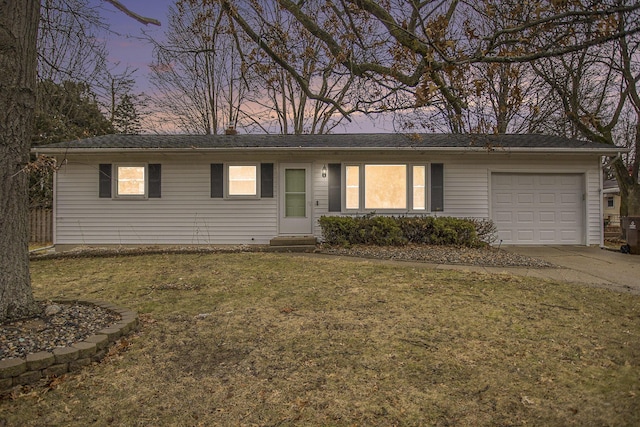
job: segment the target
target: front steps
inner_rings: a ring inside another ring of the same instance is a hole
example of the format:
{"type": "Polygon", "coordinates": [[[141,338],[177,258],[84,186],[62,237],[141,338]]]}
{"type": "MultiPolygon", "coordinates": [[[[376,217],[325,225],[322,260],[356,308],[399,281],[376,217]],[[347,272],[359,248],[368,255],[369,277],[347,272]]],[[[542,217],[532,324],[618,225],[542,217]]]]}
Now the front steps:
{"type": "Polygon", "coordinates": [[[279,236],[271,239],[267,250],[273,252],[313,252],[316,248],[317,239],[313,236],[279,236]]]}

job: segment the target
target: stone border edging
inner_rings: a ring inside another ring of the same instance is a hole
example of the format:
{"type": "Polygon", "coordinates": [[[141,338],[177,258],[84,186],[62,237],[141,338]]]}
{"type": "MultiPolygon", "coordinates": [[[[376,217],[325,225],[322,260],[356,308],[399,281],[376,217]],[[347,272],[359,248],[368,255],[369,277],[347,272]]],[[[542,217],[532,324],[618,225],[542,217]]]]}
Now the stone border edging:
{"type": "Polygon", "coordinates": [[[136,312],[106,302],[96,301],[64,300],[57,300],[52,302],[64,304],[74,303],[79,304],[94,305],[119,314],[122,318],[112,325],[102,329],[81,341],[75,343],[70,347],[58,347],[51,352],[45,351],[29,354],[24,358],[4,359],[0,361],[0,391],[5,391],[15,386],[30,384],[50,376],[59,376],[69,372],[75,372],[94,362],[98,362],[105,357],[110,346],[119,339],[138,329],[139,320],[136,312]]]}

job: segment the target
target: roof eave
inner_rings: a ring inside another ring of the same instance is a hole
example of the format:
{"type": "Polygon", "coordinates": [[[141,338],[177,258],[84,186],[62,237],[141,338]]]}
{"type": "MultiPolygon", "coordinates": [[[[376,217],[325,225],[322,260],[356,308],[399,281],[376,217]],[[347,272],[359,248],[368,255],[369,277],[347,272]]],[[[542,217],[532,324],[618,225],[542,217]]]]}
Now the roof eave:
{"type": "Polygon", "coordinates": [[[107,148],[103,147],[97,148],[50,148],[43,146],[31,148],[32,153],[52,155],[65,154],[89,154],[112,153],[136,153],[159,152],[168,153],[213,152],[263,151],[304,151],[308,152],[347,151],[417,151],[451,153],[497,153],[550,154],[554,153],[561,154],[593,154],[608,156],[629,152],[628,148],[615,147],[599,148],[575,148],[553,147],[431,147],[377,147],[373,146],[367,147],[271,147],[266,146],[254,147],[218,147],[148,148],[135,147],[127,148],[107,148]]]}

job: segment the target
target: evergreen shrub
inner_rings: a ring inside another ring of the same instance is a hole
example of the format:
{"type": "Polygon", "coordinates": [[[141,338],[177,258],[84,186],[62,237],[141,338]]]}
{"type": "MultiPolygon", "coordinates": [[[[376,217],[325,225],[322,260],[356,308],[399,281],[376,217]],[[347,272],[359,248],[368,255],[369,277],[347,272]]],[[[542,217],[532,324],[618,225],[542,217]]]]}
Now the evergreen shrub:
{"type": "Polygon", "coordinates": [[[325,244],[347,246],[360,244],[365,245],[395,246],[410,244],[433,245],[445,245],[475,247],[482,246],[492,242],[490,236],[495,234],[495,227],[490,220],[464,219],[449,217],[419,216],[415,217],[401,216],[380,216],[373,214],[369,214],[362,216],[322,216],[319,220],[325,244]]]}

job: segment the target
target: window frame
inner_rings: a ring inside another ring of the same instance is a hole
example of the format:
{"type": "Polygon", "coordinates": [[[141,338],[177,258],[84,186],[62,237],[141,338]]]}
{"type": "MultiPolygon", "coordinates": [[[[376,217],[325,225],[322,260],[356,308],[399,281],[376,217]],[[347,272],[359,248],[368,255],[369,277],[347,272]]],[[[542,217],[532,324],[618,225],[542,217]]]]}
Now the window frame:
{"type": "Polygon", "coordinates": [[[112,171],[112,198],[122,200],[147,200],[149,197],[149,163],[133,162],[127,162],[125,163],[114,163],[112,171]],[[119,176],[120,168],[128,168],[126,167],[144,168],[144,194],[119,194],[119,176]]]}
{"type": "Polygon", "coordinates": [[[224,199],[240,200],[244,199],[248,200],[261,199],[261,162],[231,162],[229,163],[224,163],[223,181],[224,191],[224,199]],[[233,167],[246,167],[244,166],[255,167],[255,194],[231,194],[230,191],[231,184],[230,175],[230,168],[233,167]]]}
{"type": "Polygon", "coordinates": [[[341,185],[343,213],[369,213],[373,212],[380,213],[398,214],[402,213],[421,214],[427,214],[431,212],[430,209],[430,167],[431,163],[426,162],[346,162],[342,164],[342,185],[341,185]],[[406,175],[405,184],[405,194],[406,208],[377,209],[366,208],[365,204],[366,186],[366,175],[365,171],[367,165],[382,166],[404,166],[406,175]],[[347,209],[347,167],[358,167],[358,208],[347,209]],[[414,199],[414,167],[424,167],[423,199],[424,208],[415,208],[414,199]]]}

